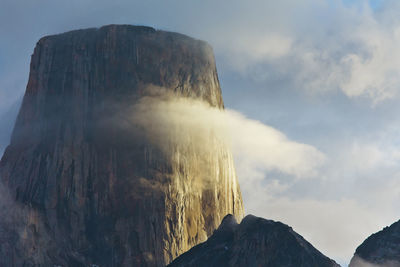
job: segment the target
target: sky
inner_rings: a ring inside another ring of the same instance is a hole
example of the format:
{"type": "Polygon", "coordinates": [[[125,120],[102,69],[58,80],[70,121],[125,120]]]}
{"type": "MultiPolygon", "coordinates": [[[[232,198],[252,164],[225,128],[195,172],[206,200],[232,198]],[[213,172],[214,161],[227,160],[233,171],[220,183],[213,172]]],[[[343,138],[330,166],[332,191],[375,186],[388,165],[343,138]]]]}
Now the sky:
{"type": "Polygon", "coordinates": [[[37,41],[43,36],[80,28],[97,27],[108,24],[128,24],[152,26],[159,29],[183,33],[208,42],[213,46],[225,104],[228,113],[244,121],[246,126],[235,133],[237,140],[242,140],[233,149],[238,176],[244,199],[246,213],[284,222],[292,227],[321,251],[344,266],[348,263],[357,246],[369,235],[400,219],[400,117],[400,34],[400,1],[391,0],[370,1],[354,0],[301,0],[196,1],[178,0],[158,1],[114,0],[73,0],[69,1],[49,0],[0,0],[0,155],[7,144],[28,78],[30,57],[37,41]]]}

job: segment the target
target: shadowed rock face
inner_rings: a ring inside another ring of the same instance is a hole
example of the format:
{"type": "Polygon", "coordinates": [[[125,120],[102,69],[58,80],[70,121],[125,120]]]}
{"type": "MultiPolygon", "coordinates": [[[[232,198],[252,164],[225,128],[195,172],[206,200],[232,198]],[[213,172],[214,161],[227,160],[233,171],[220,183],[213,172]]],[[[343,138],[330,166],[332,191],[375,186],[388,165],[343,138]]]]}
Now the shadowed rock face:
{"type": "Polygon", "coordinates": [[[10,144],[0,161],[0,179],[9,198],[3,201],[10,209],[4,214],[0,227],[0,266],[86,266],[93,264],[100,266],[163,266],[177,256],[207,238],[226,214],[231,213],[240,218],[243,213],[242,202],[230,151],[221,145],[210,158],[188,149],[166,153],[133,130],[120,127],[117,118],[129,119],[129,108],[143,96],[150,94],[155,86],[178,96],[203,100],[213,107],[223,109],[223,102],[211,47],[204,42],[179,34],[155,30],[151,28],[122,25],[111,25],[96,29],[79,30],[42,38],[38,43],[32,56],[29,81],[10,144]],[[198,184],[207,175],[207,182],[198,184]]]}
{"type": "Polygon", "coordinates": [[[354,256],[349,266],[352,267],[400,267],[400,221],[394,223],[389,227],[384,228],[382,231],[373,234],[369,237],[357,248],[354,256]]]}
{"type": "Polygon", "coordinates": [[[223,220],[220,226],[209,239],[205,242],[196,246],[173,261],[168,267],[214,267],[221,266],[244,267],[274,267],[278,266],[287,267],[334,267],[339,266],[332,260],[328,258],[321,253],[288,226],[284,224],[249,215],[244,218],[238,225],[233,215],[227,215],[223,220]]]}

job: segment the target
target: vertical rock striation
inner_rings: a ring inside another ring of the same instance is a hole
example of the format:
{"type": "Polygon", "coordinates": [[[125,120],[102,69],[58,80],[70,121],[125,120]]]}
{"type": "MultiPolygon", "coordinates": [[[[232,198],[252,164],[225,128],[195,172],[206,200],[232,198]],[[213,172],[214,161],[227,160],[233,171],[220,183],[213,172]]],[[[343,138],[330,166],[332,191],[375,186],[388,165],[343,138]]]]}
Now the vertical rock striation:
{"type": "Polygon", "coordinates": [[[0,230],[0,266],[87,266],[91,264],[102,266],[163,266],[180,254],[208,237],[226,214],[231,213],[241,219],[243,212],[242,201],[230,151],[217,141],[209,154],[179,147],[168,153],[148,140],[146,136],[121,123],[129,119],[129,108],[145,96],[153,93],[151,88],[160,88],[177,96],[201,100],[216,108],[223,109],[223,102],[212,50],[208,44],[180,34],[154,30],[153,28],[122,25],[111,25],[96,29],[79,30],[46,37],[39,40],[32,56],[29,81],[11,140],[0,162],[0,176],[2,184],[19,214],[6,215],[10,220],[3,220],[0,230]],[[12,221],[13,216],[19,216],[19,222],[12,221]]]}

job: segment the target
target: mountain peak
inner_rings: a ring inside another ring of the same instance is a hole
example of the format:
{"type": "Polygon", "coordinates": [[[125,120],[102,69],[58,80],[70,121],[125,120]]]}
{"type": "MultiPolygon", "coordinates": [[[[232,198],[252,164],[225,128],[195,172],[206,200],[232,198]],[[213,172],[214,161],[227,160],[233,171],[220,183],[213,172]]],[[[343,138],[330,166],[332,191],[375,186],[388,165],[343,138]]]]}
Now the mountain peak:
{"type": "Polygon", "coordinates": [[[353,258],[349,266],[354,267],[373,266],[392,267],[396,267],[400,266],[400,220],[387,227],[386,227],[380,231],[371,235],[357,248],[353,258]]]}
{"type": "Polygon", "coordinates": [[[227,214],[223,219],[220,225],[217,230],[218,231],[233,231],[238,225],[236,218],[231,214],[227,214]]]}
{"type": "Polygon", "coordinates": [[[273,267],[278,266],[309,267],[335,267],[339,266],[332,260],[322,254],[303,238],[295,232],[288,226],[280,222],[276,222],[251,215],[247,215],[238,226],[230,217],[225,217],[217,231],[205,242],[196,246],[173,261],[168,267],[187,267],[194,266],[198,267],[207,266],[215,267],[220,266],[229,266],[242,267],[256,266],[273,267]]]}
{"type": "MultiPolygon", "coordinates": [[[[156,90],[175,97],[199,101],[217,109],[223,109],[223,102],[212,48],[206,43],[181,34],[155,30],[151,27],[123,25],[108,25],[103,27],[75,31],[44,37],[37,44],[32,56],[28,84],[11,140],[0,162],[0,179],[18,210],[19,218],[0,226],[0,239],[7,250],[0,249],[0,266],[7,266],[148,266],[164,266],[181,253],[206,239],[218,226],[221,219],[229,213],[241,218],[243,211],[241,195],[230,150],[213,136],[203,136],[204,143],[186,146],[180,145],[180,135],[191,141],[192,135],[183,128],[168,135],[156,132],[154,121],[172,122],[167,112],[152,110],[140,101],[156,90]],[[143,113],[154,112],[145,120],[143,113]],[[155,142],[153,137],[157,134],[161,137],[155,142]],[[202,152],[206,146],[209,154],[202,152]],[[135,118],[142,120],[140,126],[135,118]]],[[[153,94],[152,98],[159,99],[161,95],[153,94]]]]}

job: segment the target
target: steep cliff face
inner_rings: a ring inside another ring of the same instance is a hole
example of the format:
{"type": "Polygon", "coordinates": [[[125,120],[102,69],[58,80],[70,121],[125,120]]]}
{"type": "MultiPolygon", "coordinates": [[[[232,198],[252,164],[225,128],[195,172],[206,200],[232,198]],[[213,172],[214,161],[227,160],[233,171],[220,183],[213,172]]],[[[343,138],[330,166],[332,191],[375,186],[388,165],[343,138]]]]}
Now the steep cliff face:
{"type": "Polygon", "coordinates": [[[204,101],[212,107],[223,109],[223,102],[211,47],[204,42],[179,34],[155,30],[151,28],[122,25],[111,25],[96,29],[79,30],[42,38],[37,44],[31,62],[29,81],[10,144],[0,162],[0,178],[13,203],[20,211],[20,223],[13,225],[12,221],[3,222],[0,237],[4,244],[0,248],[0,254],[13,255],[3,258],[2,266],[35,266],[41,264],[45,266],[86,266],[93,264],[100,266],[163,266],[177,256],[208,237],[226,214],[232,213],[239,218],[243,215],[242,201],[230,151],[211,134],[204,137],[212,147],[198,152],[196,148],[179,146],[171,135],[162,139],[171,149],[167,151],[148,137],[142,127],[134,121],[127,125],[132,115],[132,109],[145,95],[157,98],[160,93],[204,101]]]}
{"type": "Polygon", "coordinates": [[[373,234],[369,237],[357,248],[353,258],[349,266],[352,267],[400,267],[400,220],[389,227],[384,228],[382,231],[373,234]]]}
{"type": "Polygon", "coordinates": [[[221,266],[244,267],[259,267],[257,266],[270,267],[282,266],[289,267],[338,267],[339,265],[321,253],[288,226],[281,223],[268,220],[250,215],[246,216],[239,225],[232,215],[227,215],[223,220],[220,226],[209,239],[205,242],[196,246],[173,261],[168,267],[217,267],[221,266]]]}

